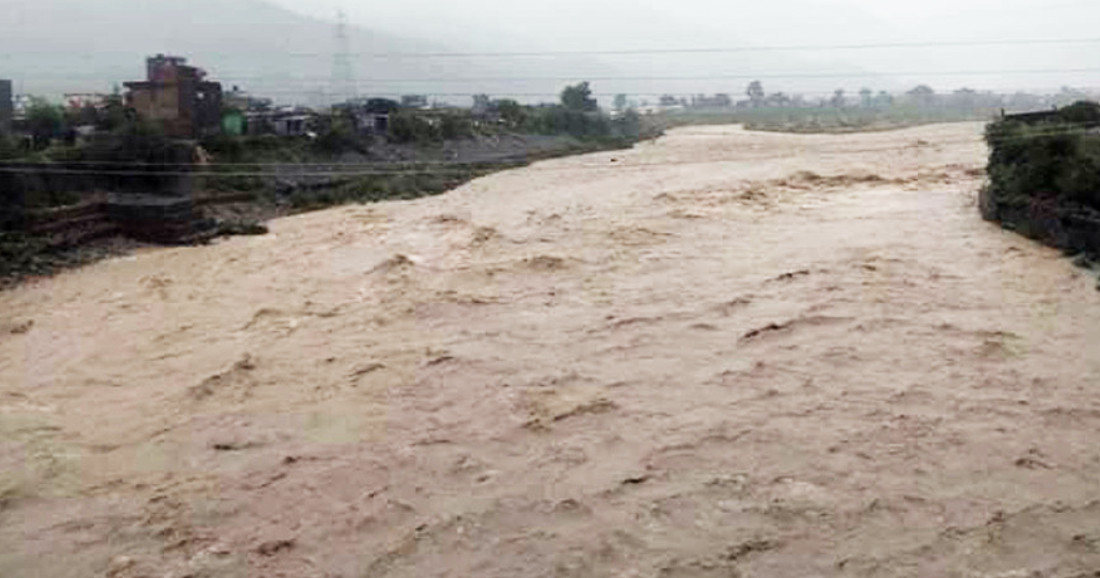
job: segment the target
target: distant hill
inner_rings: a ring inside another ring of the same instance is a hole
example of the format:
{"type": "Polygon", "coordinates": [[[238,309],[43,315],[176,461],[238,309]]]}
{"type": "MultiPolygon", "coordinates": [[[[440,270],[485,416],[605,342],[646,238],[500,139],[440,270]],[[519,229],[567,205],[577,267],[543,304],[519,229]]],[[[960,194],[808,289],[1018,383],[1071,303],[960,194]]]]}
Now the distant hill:
{"type": "MultiPolygon", "coordinates": [[[[87,2],[83,0],[0,0],[0,77],[11,77],[21,92],[57,95],[63,92],[108,91],[114,83],[143,78],[145,56],[162,52],[186,56],[222,83],[268,93],[284,101],[311,99],[330,87],[336,42],[333,23],[306,17],[261,0],[189,0],[182,2],[143,0],[87,2]]],[[[412,83],[379,86],[373,79],[440,77],[446,80],[489,72],[469,67],[441,67],[429,60],[394,60],[354,57],[355,80],[366,90],[397,89],[401,92],[441,88],[412,83]]],[[[354,53],[401,53],[447,50],[442,45],[349,27],[349,43],[354,53]]]]}
{"type": "MultiPolygon", "coordinates": [[[[337,48],[334,23],[299,14],[264,0],[193,0],[170,2],[163,0],[0,0],[0,78],[14,79],[17,92],[57,96],[66,92],[105,92],[125,81],[142,79],[145,56],[159,53],[182,55],[228,87],[236,86],[283,102],[322,104],[332,92],[333,53],[337,48]]],[[[613,93],[624,92],[655,102],[659,93],[727,92],[736,100],[743,97],[748,75],[821,70],[859,70],[841,63],[824,63],[790,53],[671,54],[630,57],[574,55],[550,58],[400,58],[395,53],[453,52],[464,35],[476,39],[478,47],[491,46],[494,38],[490,28],[479,30],[457,26],[446,42],[417,39],[415,29],[407,37],[351,26],[348,33],[357,90],[364,95],[428,94],[446,102],[469,103],[469,94],[484,92],[497,96],[517,95],[525,101],[550,100],[567,83],[589,79],[605,104],[613,93]]],[[[573,26],[551,50],[582,48],[605,32],[609,39],[626,38],[639,47],[699,45],[736,46],[745,44],[729,34],[699,36],[691,25],[669,23],[639,5],[627,18],[593,18],[573,26]]],[[[859,81],[809,80],[797,83],[764,80],[767,89],[827,91],[843,84],[854,91],[859,81]]],[[[523,29],[511,27],[511,34],[522,34],[523,29]]]]}

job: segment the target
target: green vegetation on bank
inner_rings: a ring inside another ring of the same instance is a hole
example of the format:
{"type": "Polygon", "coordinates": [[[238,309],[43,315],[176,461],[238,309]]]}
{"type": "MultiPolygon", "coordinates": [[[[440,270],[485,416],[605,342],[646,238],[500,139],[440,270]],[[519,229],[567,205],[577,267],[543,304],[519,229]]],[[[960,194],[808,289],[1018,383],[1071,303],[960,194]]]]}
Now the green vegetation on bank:
{"type": "Polygon", "coordinates": [[[0,279],[26,274],[42,274],[86,260],[86,255],[32,233],[31,224],[44,209],[73,205],[95,192],[221,196],[246,207],[231,220],[207,219],[220,234],[254,234],[263,230],[259,223],[275,214],[311,210],[339,204],[409,199],[445,192],[479,176],[545,158],[628,146],[658,133],[633,111],[612,118],[598,109],[587,82],[563,89],[560,103],[534,106],[507,100],[475,99],[475,108],[405,108],[393,101],[370,99],[368,112],[385,112],[385,130],[363,130],[363,119],[351,105],[313,116],[309,132],[295,136],[215,134],[194,142],[168,139],[158,127],[117,106],[87,112],[87,118],[71,119],[71,114],[42,101],[35,104],[31,125],[37,128],[20,143],[0,137],[0,260],[0,279]],[[73,129],[78,122],[97,130],[77,138],[73,129]],[[474,150],[467,158],[458,155],[461,150],[474,150]]]}
{"type": "Polygon", "coordinates": [[[1050,113],[1010,116],[988,125],[985,137],[990,147],[989,182],[981,195],[981,208],[984,217],[1070,253],[1086,253],[1095,259],[1100,253],[1100,104],[1081,102],[1050,113]]]}
{"type": "Polygon", "coordinates": [[[665,114],[662,120],[668,126],[680,126],[730,124],[741,124],[748,130],[813,134],[818,133],[848,133],[895,129],[937,123],[988,120],[1001,112],[999,108],[963,109],[943,107],[922,107],[914,105],[896,104],[882,107],[834,107],[830,106],[801,108],[764,106],[758,108],[728,109],[686,109],[665,114]]]}
{"type": "Polygon", "coordinates": [[[999,115],[1002,110],[1038,110],[1050,107],[1050,102],[1073,102],[1080,93],[1067,88],[1061,94],[1046,97],[1026,94],[1003,95],[966,89],[941,94],[927,85],[920,85],[907,92],[896,95],[864,88],[852,95],[840,88],[830,96],[811,100],[799,95],[788,95],[782,92],[768,93],[761,82],[751,82],[745,92],[747,99],[736,102],[727,94],[699,95],[690,99],[665,96],[659,100],[665,123],[673,126],[700,124],[741,124],[752,130],[805,133],[838,133],[886,130],[933,123],[968,121],[987,121],[999,115]]]}

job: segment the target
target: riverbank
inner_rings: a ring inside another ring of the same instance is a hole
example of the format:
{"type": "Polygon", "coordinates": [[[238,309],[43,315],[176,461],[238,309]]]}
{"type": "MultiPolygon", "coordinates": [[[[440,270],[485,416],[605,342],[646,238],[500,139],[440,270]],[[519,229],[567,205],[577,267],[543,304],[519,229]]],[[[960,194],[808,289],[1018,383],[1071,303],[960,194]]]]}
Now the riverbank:
{"type": "MultiPolygon", "coordinates": [[[[254,154],[230,156],[223,162],[217,154],[208,157],[212,165],[195,178],[194,211],[201,230],[183,244],[205,243],[219,236],[266,233],[265,223],[271,219],[348,203],[369,203],[387,200],[407,200],[443,193],[478,177],[551,158],[631,147],[638,139],[580,139],[566,135],[503,134],[440,142],[430,146],[375,144],[365,153],[346,151],[334,156],[303,155],[298,147],[282,145],[262,147],[254,154]]],[[[125,237],[117,227],[104,226],[106,217],[89,225],[88,211],[70,211],[80,205],[63,205],[28,213],[32,223],[24,230],[0,231],[0,288],[11,286],[27,278],[40,278],[149,245],[146,241],[125,237]]],[[[94,202],[98,194],[70,194],[71,200],[86,204],[94,202]]]]}
{"type": "Polygon", "coordinates": [[[1083,102],[1059,110],[1009,116],[987,126],[986,140],[990,147],[989,168],[990,181],[982,192],[979,204],[983,217],[1028,237],[1062,250],[1086,267],[1100,260],[1100,123],[1100,104],[1083,102]]]}

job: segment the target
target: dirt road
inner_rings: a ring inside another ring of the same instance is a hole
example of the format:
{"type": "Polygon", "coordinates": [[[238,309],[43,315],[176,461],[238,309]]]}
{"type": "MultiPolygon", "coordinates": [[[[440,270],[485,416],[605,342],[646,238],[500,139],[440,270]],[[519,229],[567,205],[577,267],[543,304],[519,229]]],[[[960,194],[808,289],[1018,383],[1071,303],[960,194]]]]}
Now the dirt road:
{"type": "Polygon", "coordinates": [[[974,203],[984,154],[979,125],[950,125],[867,135],[811,136],[748,133],[732,127],[689,128],[630,151],[561,159],[484,178],[440,198],[330,210],[277,221],[268,237],[234,238],[209,247],[153,250],[0,293],[0,576],[108,577],[721,577],[904,576],[1077,578],[1100,570],[1100,299],[1094,281],[1059,255],[981,221],[974,203]]]}

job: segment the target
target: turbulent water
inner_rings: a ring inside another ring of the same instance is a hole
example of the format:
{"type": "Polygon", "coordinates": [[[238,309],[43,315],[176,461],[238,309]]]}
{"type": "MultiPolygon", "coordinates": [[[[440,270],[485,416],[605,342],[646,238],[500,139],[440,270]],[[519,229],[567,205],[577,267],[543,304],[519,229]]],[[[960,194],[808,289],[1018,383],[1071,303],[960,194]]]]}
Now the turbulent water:
{"type": "Polygon", "coordinates": [[[750,133],[731,127],[689,127],[628,151],[560,159],[478,180],[439,198],[329,210],[276,221],[265,237],[230,239],[209,247],[149,250],[0,293],[0,576],[148,577],[770,577],[843,576],[1076,577],[1100,565],[1100,298],[1093,279],[1054,252],[980,221],[975,201],[985,154],[980,125],[964,124],[860,135],[808,136],[750,133]]]}

